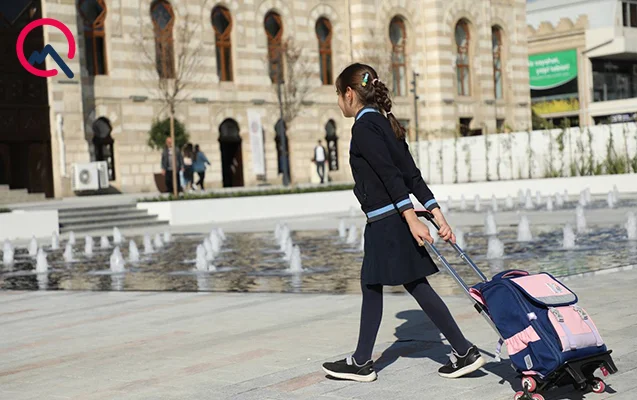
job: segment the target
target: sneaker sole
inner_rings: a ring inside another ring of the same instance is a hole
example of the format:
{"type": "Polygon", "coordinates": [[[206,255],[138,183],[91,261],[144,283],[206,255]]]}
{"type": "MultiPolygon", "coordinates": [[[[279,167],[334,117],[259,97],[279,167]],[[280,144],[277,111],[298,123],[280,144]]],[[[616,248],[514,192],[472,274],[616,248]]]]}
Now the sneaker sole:
{"type": "Polygon", "coordinates": [[[486,364],[486,360],[481,356],[473,363],[458,370],[450,374],[444,374],[439,372],[439,375],[442,377],[451,379],[458,378],[473,372],[479,369],[486,364]]]}
{"type": "Polygon", "coordinates": [[[323,371],[328,375],[332,377],[345,380],[349,380],[361,382],[371,382],[377,380],[377,375],[375,371],[368,375],[360,375],[356,374],[340,373],[334,372],[329,370],[322,366],[323,371]]]}

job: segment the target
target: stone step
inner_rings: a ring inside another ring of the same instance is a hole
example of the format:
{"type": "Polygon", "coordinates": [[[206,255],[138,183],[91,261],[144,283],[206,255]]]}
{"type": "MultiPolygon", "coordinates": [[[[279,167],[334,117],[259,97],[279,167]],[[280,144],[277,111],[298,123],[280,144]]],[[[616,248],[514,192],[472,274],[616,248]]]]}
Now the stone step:
{"type": "Polygon", "coordinates": [[[116,215],[123,212],[140,211],[145,212],[145,210],[139,210],[136,208],[136,204],[132,203],[130,204],[125,204],[106,206],[87,207],[71,208],[61,208],[58,210],[60,218],[69,217],[83,216],[104,215],[110,215],[108,214],[116,215]]]}
{"type": "Polygon", "coordinates": [[[8,185],[0,185],[0,192],[9,191],[10,189],[8,185]]]}
{"type": "Polygon", "coordinates": [[[169,226],[168,221],[154,219],[146,220],[134,220],[122,221],[115,224],[111,221],[100,222],[96,223],[65,226],[60,226],[60,232],[63,233],[73,231],[76,233],[83,232],[110,230],[116,226],[119,228],[144,227],[157,226],[169,226]]]}
{"type": "Polygon", "coordinates": [[[12,190],[7,191],[0,191],[0,204],[7,204],[29,202],[44,201],[46,196],[42,193],[29,193],[25,190],[17,190],[19,191],[12,190]]]}
{"type": "Polygon", "coordinates": [[[158,216],[149,214],[144,210],[135,210],[134,213],[106,214],[108,215],[79,216],[69,217],[67,216],[59,218],[60,226],[67,226],[82,225],[94,223],[100,223],[111,222],[116,227],[120,221],[147,220],[156,220],[158,216]]]}

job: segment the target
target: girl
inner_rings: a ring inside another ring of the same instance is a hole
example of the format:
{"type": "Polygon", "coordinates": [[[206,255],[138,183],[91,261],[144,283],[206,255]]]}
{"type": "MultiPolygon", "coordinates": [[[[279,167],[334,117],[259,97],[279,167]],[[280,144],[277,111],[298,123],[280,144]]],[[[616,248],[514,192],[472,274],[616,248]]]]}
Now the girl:
{"type": "Polygon", "coordinates": [[[193,181],[194,177],[193,162],[194,155],[193,146],[191,143],[187,143],[183,148],[184,170],[184,177],[185,183],[184,190],[193,191],[193,181]]]}
{"type": "Polygon", "coordinates": [[[424,247],[424,241],[434,243],[427,226],[417,218],[409,196],[411,192],[433,214],[440,227],[439,237],[455,242],[455,236],[443,215],[432,193],[422,178],[405,142],[405,130],[391,112],[392,103],[386,85],[379,80],[375,70],[367,65],[357,63],[349,66],[340,74],[336,82],[338,104],[344,116],[355,118],[350,149],[350,163],[355,183],[354,193],[367,216],[364,259],[361,272],[362,308],[358,345],[353,355],[341,360],[323,364],[323,370],[332,377],[365,382],[373,381],[377,377],[371,358],[382,315],[383,299],[383,285],[403,285],[448,340],[453,349],[450,361],[439,369],[439,375],[448,378],[457,378],[479,369],[485,362],[478,349],[466,340],[445,304],[430,285],[426,277],[439,271],[424,247]]]}
{"type": "Polygon", "coordinates": [[[193,167],[194,167],[194,171],[198,174],[199,178],[196,184],[203,192],[204,188],[204,183],[205,177],[206,165],[211,165],[205,154],[201,151],[199,145],[195,145],[194,153],[195,155],[193,167]]]}

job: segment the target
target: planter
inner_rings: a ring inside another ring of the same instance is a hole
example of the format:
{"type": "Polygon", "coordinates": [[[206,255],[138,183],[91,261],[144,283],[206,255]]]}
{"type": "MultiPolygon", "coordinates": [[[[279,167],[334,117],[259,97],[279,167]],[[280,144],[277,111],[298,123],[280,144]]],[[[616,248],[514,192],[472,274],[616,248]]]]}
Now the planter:
{"type": "Polygon", "coordinates": [[[154,180],[157,188],[160,193],[167,193],[168,189],[165,182],[165,176],[161,173],[155,173],[154,176],[154,180]]]}

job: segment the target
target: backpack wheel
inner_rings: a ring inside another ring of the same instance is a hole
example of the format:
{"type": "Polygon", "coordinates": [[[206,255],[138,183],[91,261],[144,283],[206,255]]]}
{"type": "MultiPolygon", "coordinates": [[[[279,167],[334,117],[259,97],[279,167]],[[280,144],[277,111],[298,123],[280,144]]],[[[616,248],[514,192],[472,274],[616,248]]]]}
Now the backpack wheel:
{"type": "Polygon", "coordinates": [[[594,393],[602,393],[605,391],[606,387],[604,381],[598,378],[594,378],[591,383],[591,388],[594,393]]]}
{"type": "Polygon", "coordinates": [[[536,393],[531,396],[531,398],[534,400],[545,400],[545,398],[540,394],[536,393]]]}
{"type": "Polygon", "coordinates": [[[518,391],[514,396],[514,400],[520,400],[524,399],[525,395],[526,394],[522,391],[518,391]]]}
{"type": "Polygon", "coordinates": [[[524,376],[522,379],[522,387],[527,389],[529,393],[530,392],[534,392],[537,388],[537,383],[535,379],[533,377],[529,376],[524,376]]]}

